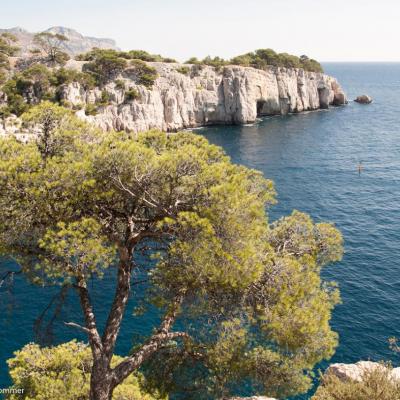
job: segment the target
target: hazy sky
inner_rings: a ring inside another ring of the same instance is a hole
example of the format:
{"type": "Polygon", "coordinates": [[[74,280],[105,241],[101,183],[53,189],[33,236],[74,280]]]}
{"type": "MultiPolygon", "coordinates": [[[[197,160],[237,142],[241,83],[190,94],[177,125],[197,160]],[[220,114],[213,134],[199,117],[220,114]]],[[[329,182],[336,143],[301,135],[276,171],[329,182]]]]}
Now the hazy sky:
{"type": "Polygon", "coordinates": [[[0,27],[20,26],[31,31],[40,31],[52,26],[60,25],[73,28],[86,35],[114,38],[122,49],[142,49],[183,60],[193,56],[219,55],[227,58],[259,48],[269,48],[298,55],[305,54],[322,61],[400,61],[399,43],[400,39],[400,0],[197,0],[54,0],[0,0],[0,27]]]}

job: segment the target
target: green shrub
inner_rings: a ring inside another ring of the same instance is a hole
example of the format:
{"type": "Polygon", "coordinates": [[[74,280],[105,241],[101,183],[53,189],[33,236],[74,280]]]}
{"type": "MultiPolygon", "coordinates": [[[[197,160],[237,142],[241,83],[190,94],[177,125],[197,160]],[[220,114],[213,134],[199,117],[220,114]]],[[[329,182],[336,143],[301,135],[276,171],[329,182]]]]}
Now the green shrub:
{"type": "Polygon", "coordinates": [[[119,79],[115,81],[115,88],[119,90],[125,90],[125,82],[123,80],[119,79]]]}
{"type": "Polygon", "coordinates": [[[212,59],[209,55],[202,60],[198,60],[195,56],[186,61],[185,64],[192,64],[198,66],[202,66],[206,65],[211,66],[219,70],[224,66],[228,65],[228,62],[222,58],[221,58],[217,56],[213,58],[212,59]]]}
{"type": "Polygon", "coordinates": [[[138,59],[131,60],[130,65],[130,66],[134,68],[137,72],[145,74],[151,74],[156,75],[157,73],[156,69],[153,67],[148,65],[147,63],[143,61],[138,59]]]}
{"type": "Polygon", "coordinates": [[[20,92],[21,88],[21,84],[18,84],[18,79],[14,78],[7,81],[4,85],[2,89],[7,96],[7,105],[4,111],[9,114],[11,113],[18,116],[25,112],[29,107],[24,98],[20,92]]]}
{"type": "Polygon", "coordinates": [[[7,78],[7,73],[5,71],[0,69],[0,85],[6,82],[7,78]]]}
{"type": "Polygon", "coordinates": [[[85,108],[85,114],[88,116],[93,116],[97,115],[97,112],[98,110],[96,105],[92,103],[88,103],[85,108]]]}
{"type": "Polygon", "coordinates": [[[192,57],[186,61],[185,60],[185,64],[199,64],[201,63],[196,57],[192,57]]]}
{"type": "Polygon", "coordinates": [[[123,71],[127,67],[127,63],[126,59],[121,57],[114,51],[108,50],[103,51],[98,51],[93,53],[88,56],[91,61],[83,66],[84,71],[92,75],[96,82],[99,86],[103,85],[111,79],[123,71]]]}
{"type": "Polygon", "coordinates": [[[182,66],[178,68],[177,67],[176,71],[184,75],[188,75],[190,72],[190,68],[186,66],[182,66]]]}
{"type": "Polygon", "coordinates": [[[177,63],[177,60],[176,60],[172,58],[166,57],[168,58],[164,58],[163,57],[162,62],[167,63],[177,63]]]}
{"type": "Polygon", "coordinates": [[[140,98],[140,93],[134,88],[130,88],[125,94],[125,102],[129,102],[140,98]]]}
{"type": "Polygon", "coordinates": [[[56,86],[60,86],[65,84],[69,84],[75,82],[79,83],[86,89],[93,89],[96,85],[96,81],[93,76],[88,73],[76,71],[70,69],[60,68],[60,69],[53,71],[52,84],[56,86]]]}
{"type": "Polygon", "coordinates": [[[59,52],[54,56],[54,61],[52,62],[61,66],[63,66],[70,60],[70,56],[65,52],[59,52]]]}
{"type": "Polygon", "coordinates": [[[84,107],[85,106],[81,103],[76,103],[78,104],[74,104],[73,103],[72,108],[74,111],[82,110],[84,107]]]}
{"type": "Polygon", "coordinates": [[[382,368],[375,368],[367,371],[363,374],[362,381],[358,382],[350,380],[342,380],[332,374],[328,374],[322,378],[322,383],[311,400],[400,400],[400,383],[391,378],[391,367],[387,365],[382,364],[382,368]]]}
{"type": "Polygon", "coordinates": [[[309,59],[301,61],[301,67],[306,70],[308,71],[315,72],[320,72],[320,73],[324,72],[322,67],[320,63],[317,61],[313,59],[309,59]]]}
{"type": "Polygon", "coordinates": [[[157,77],[151,74],[144,74],[140,76],[139,80],[139,84],[143,85],[144,86],[148,89],[150,89],[152,88],[157,77]]]}
{"type": "Polygon", "coordinates": [[[6,118],[10,116],[11,114],[10,110],[8,106],[3,106],[5,105],[1,106],[0,107],[0,118],[6,118]]]}
{"type": "Polygon", "coordinates": [[[59,102],[62,107],[66,108],[71,109],[73,108],[73,104],[70,102],[64,99],[63,99],[59,102]]]}
{"type": "Polygon", "coordinates": [[[96,101],[96,105],[101,106],[106,106],[110,104],[111,98],[111,97],[108,91],[106,90],[102,90],[101,94],[101,98],[100,99],[96,101]]]}
{"type": "Polygon", "coordinates": [[[130,65],[134,70],[137,76],[137,83],[145,86],[146,88],[151,89],[154,83],[158,76],[158,74],[155,68],[149,65],[145,62],[140,60],[132,60],[130,65]]]}
{"type": "Polygon", "coordinates": [[[104,49],[94,48],[88,52],[80,54],[75,57],[76,60],[81,61],[95,61],[99,58],[104,57],[120,57],[120,52],[112,49],[104,49]]]}
{"type": "Polygon", "coordinates": [[[251,53],[246,53],[248,54],[245,54],[238,56],[235,57],[230,60],[230,63],[234,65],[238,65],[246,67],[250,67],[252,63],[252,57],[251,53]]]}
{"type": "Polygon", "coordinates": [[[224,59],[217,56],[217,57],[212,58],[209,56],[208,56],[202,60],[201,63],[205,65],[211,66],[216,68],[220,68],[228,64],[228,62],[224,60],[224,59]]]}

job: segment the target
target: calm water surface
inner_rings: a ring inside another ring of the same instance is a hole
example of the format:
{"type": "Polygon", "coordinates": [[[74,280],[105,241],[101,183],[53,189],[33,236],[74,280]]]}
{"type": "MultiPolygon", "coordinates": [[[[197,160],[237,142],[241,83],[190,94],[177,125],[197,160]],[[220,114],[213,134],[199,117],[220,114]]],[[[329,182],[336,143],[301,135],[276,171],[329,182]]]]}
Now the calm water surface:
{"type": "MultiPolygon", "coordinates": [[[[263,171],[265,176],[274,180],[278,194],[279,203],[271,209],[271,219],[275,219],[296,209],[309,213],[317,221],[324,220],[333,221],[344,234],[346,251],[342,262],[329,267],[324,272],[325,278],[336,280],[340,285],[343,302],[335,311],[332,322],[333,328],[340,334],[340,344],[332,362],[352,362],[362,359],[391,359],[397,365],[400,361],[389,349],[387,341],[390,336],[400,336],[400,209],[400,64],[326,64],[326,72],[337,77],[351,99],[365,92],[376,100],[370,106],[362,106],[352,102],[346,107],[285,117],[266,118],[251,126],[233,127],[213,127],[197,131],[224,148],[234,161],[263,171]],[[360,161],[364,167],[360,176],[357,168],[360,161]]],[[[21,276],[17,276],[11,294],[0,288],[0,388],[9,383],[5,361],[18,349],[35,338],[32,325],[57,291],[32,287],[21,276]]],[[[138,325],[134,320],[125,321],[117,351],[128,352],[134,335],[149,332],[156,316],[150,315],[138,325]]],[[[97,313],[108,310],[110,293],[114,282],[106,280],[93,286],[97,313]]],[[[61,320],[79,320],[79,309],[72,293],[61,315],[61,320]]],[[[56,342],[65,341],[77,336],[75,331],[64,327],[58,321],[54,330],[56,342]]],[[[10,266],[3,262],[0,266],[0,273],[10,266]]]]}

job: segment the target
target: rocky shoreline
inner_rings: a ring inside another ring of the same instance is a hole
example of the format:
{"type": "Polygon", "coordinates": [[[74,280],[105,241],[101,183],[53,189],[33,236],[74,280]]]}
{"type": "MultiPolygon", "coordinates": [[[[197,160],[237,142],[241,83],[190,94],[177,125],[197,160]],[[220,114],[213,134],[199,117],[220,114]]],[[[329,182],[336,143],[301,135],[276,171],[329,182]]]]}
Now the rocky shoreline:
{"type": "MultiPolygon", "coordinates": [[[[61,101],[77,110],[77,116],[106,130],[122,130],[137,132],[153,129],[172,132],[180,129],[219,124],[227,125],[253,123],[259,116],[280,115],[322,109],[347,104],[347,97],[336,79],[323,73],[309,72],[299,69],[272,67],[266,70],[260,70],[249,67],[229,66],[219,69],[214,67],[173,63],[153,62],[148,64],[157,70],[158,77],[150,89],[138,83],[136,73],[129,68],[101,88],[87,89],[78,82],[70,83],[62,87],[59,94],[61,101]],[[105,90],[109,99],[108,104],[97,108],[96,115],[88,115],[84,112],[87,105],[100,103],[105,90]],[[127,101],[125,93],[129,90],[134,90],[137,94],[137,98],[127,101]]],[[[13,118],[12,123],[4,121],[0,125],[0,135],[8,133],[27,134],[22,130],[13,127],[10,133],[10,125],[15,127],[19,124],[13,118]]],[[[67,68],[81,70],[86,62],[68,61],[67,68]]],[[[0,102],[6,103],[7,99],[0,96],[0,102]]]]}

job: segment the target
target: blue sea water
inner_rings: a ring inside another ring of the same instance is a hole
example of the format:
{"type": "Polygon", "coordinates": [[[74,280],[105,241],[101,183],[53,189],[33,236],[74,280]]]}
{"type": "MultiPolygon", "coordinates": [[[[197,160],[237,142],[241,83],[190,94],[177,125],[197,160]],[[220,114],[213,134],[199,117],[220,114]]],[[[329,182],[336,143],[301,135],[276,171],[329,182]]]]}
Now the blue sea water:
{"type": "MultiPolygon", "coordinates": [[[[389,349],[388,338],[400,335],[400,145],[400,64],[332,64],[324,65],[327,73],[336,76],[351,99],[364,92],[374,97],[374,103],[365,106],[350,102],[348,106],[290,116],[265,118],[250,126],[210,127],[196,131],[206,136],[210,141],[223,147],[235,162],[263,171],[266,177],[273,179],[277,190],[279,203],[272,208],[270,214],[272,220],[288,214],[295,208],[308,213],[317,221],[333,221],[343,233],[345,240],[345,253],[343,261],[324,269],[324,278],[339,282],[343,303],[333,312],[332,327],[340,334],[340,343],[332,362],[354,362],[361,359],[392,360],[396,366],[400,363],[400,358],[389,349]],[[358,165],[361,161],[364,168],[359,176],[358,165]]],[[[13,352],[34,339],[34,322],[57,291],[33,287],[21,276],[16,276],[11,292],[0,287],[0,388],[9,384],[6,362],[13,352]]],[[[133,334],[142,334],[149,331],[157,316],[152,315],[139,322],[131,317],[125,320],[117,350],[125,354],[132,344],[133,334]]],[[[77,332],[63,326],[61,320],[79,320],[80,314],[75,296],[71,293],[59,321],[55,325],[55,341],[60,342],[76,337],[82,338],[77,332]]],[[[108,295],[113,289],[113,280],[106,280],[93,286],[96,310],[102,324],[110,304],[108,295]]],[[[0,261],[0,275],[12,265],[0,261]]]]}
{"type": "Polygon", "coordinates": [[[339,282],[343,302],[334,312],[332,326],[340,334],[340,343],[332,362],[352,362],[362,359],[391,359],[395,364],[400,360],[389,348],[387,338],[400,335],[400,203],[400,64],[325,64],[325,71],[338,78],[351,100],[365,92],[374,98],[372,105],[361,105],[351,101],[348,106],[322,111],[279,117],[267,118],[252,126],[236,127],[213,127],[201,131],[210,141],[223,147],[235,162],[263,171],[264,175],[275,182],[279,203],[271,209],[271,218],[275,219],[296,209],[309,213],[316,221],[333,221],[342,232],[345,240],[345,253],[343,261],[325,269],[324,278],[339,282]],[[363,168],[359,176],[358,166],[361,161],[363,168]]]}

